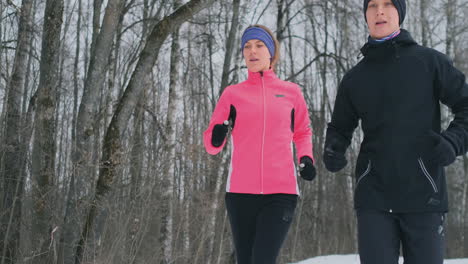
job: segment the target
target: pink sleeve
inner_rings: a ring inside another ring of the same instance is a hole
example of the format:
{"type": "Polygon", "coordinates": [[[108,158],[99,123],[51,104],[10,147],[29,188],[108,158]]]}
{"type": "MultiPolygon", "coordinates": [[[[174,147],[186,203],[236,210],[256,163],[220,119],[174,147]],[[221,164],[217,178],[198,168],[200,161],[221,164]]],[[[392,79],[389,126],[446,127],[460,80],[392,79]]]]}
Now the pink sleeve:
{"type": "Polygon", "coordinates": [[[298,86],[298,91],[299,93],[296,98],[295,107],[295,112],[294,131],[293,140],[296,147],[296,151],[298,162],[300,158],[304,156],[308,156],[315,162],[312,151],[312,132],[310,126],[310,121],[307,106],[305,100],[301,91],[298,86]]]}
{"type": "Polygon", "coordinates": [[[216,124],[222,124],[226,120],[228,120],[230,111],[230,106],[227,93],[227,87],[222,94],[218,102],[217,103],[212,115],[207,129],[204,131],[203,138],[204,145],[206,150],[209,154],[214,155],[220,152],[223,148],[226,143],[226,138],[220,147],[214,147],[211,142],[212,138],[212,133],[213,129],[216,124]]]}

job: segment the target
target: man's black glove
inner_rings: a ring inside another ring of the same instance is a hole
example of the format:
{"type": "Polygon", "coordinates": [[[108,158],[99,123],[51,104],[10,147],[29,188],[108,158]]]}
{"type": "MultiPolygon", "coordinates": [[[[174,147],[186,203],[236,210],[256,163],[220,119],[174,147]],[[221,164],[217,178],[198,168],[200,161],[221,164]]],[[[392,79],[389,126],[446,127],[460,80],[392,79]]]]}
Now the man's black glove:
{"type": "Polygon", "coordinates": [[[229,123],[230,122],[226,121],[222,124],[216,124],[213,129],[212,134],[212,138],[211,142],[214,147],[220,147],[224,141],[228,132],[228,127],[229,123]]]}
{"type": "Polygon", "coordinates": [[[443,166],[447,166],[451,164],[455,161],[456,157],[455,149],[450,141],[450,135],[446,135],[445,132],[438,134],[431,130],[422,137],[422,141],[425,146],[421,146],[422,150],[422,158],[427,161],[436,164],[443,166]]]}
{"type": "Polygon", "coordinates": [[[332,172],[337,172],[342,169],[347,165],[347,161],[345,156],[344,153],[338,152],[339,151],[335,151],[330,147],[326,147],[324,152],[323,155],[323,159],[326,169],[332,172]]]}
{"type": "Polygon", "coordinates": [[[316,177],[316,169],[313,164],[313,162],[311,158],[307,156],[304,156],[300,158],[300,175],[304,180],[311,181],[316,177]]]}
{"type": "Polygon", "coordinates": [[[347,165],[347,161],[345,155],[346,150],[350,143],[350,139],[344,137],[342,133],[339,133],[337,129],[330,123],[329,123],[327,128],[325,144],[323,156],[323,159],[326,169],[332,172],[337,172],[342,169],[347,165]]]}

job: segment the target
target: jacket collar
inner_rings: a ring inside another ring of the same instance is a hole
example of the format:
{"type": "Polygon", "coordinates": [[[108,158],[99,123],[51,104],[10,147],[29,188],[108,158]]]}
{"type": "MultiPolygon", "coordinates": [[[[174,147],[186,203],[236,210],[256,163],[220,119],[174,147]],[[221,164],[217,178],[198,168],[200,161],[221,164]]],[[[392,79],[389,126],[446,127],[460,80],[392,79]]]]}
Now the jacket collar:
{"type": "Polygon", "coordinates": [[[389,54],[387,53],[392,53],[396,52],[398,55],[398,48],[411,45],[416,45],[416,42],[408,31],[404,29],[401,29],[401,33],[396,37],[392,39],[386,41],[382,43],[375,43],[367,42],[361,49],[361,53],[366,57],[382,57],[389,54]]]}
{"type": "Polygon", "coordinates": [[[277,77],[274,71],[270,69],[262,72],[254,72],[248,71],[248,81],[255,81],[253,82],[261,81],[262,77],[263,77],[264,80],[271,79],[276,79],[277,77]]]}

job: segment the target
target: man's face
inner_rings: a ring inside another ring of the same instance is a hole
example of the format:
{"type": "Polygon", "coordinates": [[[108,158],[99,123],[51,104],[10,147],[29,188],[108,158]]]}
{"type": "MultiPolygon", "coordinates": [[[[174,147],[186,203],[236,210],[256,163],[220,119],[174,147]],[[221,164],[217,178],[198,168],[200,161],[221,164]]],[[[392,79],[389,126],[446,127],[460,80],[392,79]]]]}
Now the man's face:
{"type": "Polygon", "coordinates": [[[400,29],[399,20],[399,16],[398,12],[396,8],[391,0],[372,0],[368,3],[368,7],[366,13],[366,17],[369,30],[370,36],[375,39],[380,39],[385,37],[400,29]]]}

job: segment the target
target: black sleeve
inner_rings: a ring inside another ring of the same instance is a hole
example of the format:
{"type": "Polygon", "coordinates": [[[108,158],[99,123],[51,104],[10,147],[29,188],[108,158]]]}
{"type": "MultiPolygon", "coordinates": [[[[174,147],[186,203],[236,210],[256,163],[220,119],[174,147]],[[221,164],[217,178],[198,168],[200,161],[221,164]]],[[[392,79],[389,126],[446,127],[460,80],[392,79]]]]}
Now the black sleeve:
{"type": "Polygon", "coordinates": [[[332,119],[327,128],[325,146],[325,150],[329,149],[344,154],[351,141],[353,133],[358,124],[359,118],[355,109],[350,99],[346,85],[346,77],[345,75],[339,86],[332,115],[332,119]]]}
{"type": "Polygon", "coordinates": [[[454,118],[451,122],[446,130],[442,134],[451,144],[457,156],[465,154],[468,148],[468,85],[464,74],[454,67],[451,61],[444,54],[439,54],[436,61],[436,83],[440,101],[449,107],[454,115],[454,118]]]}

